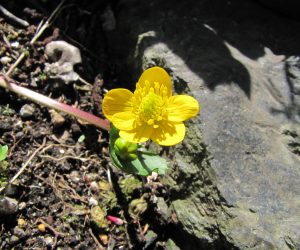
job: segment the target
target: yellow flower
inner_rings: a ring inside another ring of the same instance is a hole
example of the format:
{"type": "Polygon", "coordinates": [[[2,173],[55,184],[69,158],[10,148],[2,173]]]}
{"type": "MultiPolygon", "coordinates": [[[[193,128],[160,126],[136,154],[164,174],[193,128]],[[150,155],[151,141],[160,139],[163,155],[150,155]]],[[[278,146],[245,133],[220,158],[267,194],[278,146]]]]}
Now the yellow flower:
{"type": "Polygon", "coordinates": [[[172,91],[171,78],[165,70],[159,67],[152,67],[143,72],[136,85],[136,89],[133,94],[130,90],[120,88],[111,90],[105,95],[102,107],[103,113],[107,119],[111,121],[116,128],[120,130],[120,137],[131,142],[138,143],[147,141],[149,139],[161,145],[168,146],[174,145],[182,141],[184,138],[186,130],[183,121],[195,116],[199,111],[199,105],[196,99],[187,95],[178,95],[172,96],[172,91]]]}

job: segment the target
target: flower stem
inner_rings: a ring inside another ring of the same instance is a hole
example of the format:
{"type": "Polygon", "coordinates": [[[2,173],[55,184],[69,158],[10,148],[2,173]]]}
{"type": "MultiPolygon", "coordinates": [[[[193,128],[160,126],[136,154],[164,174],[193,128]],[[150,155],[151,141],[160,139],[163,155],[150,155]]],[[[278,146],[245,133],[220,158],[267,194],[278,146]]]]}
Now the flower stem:
{"type": "Polygon", "coordinates": [[[66,113],[70,115],[74,116],[79,119],[87,122],[108,131],[110,130],[110,125],[108,121],[86,112],[71,106],[60,102],[38,93],[29,89],[17,85],[10,80],[9,80],[4,76],[0,74],[0,86],[4,88],[17,94],[27,98],[35,102],[43,105],[49,108],[55,109],[66,113]]]}

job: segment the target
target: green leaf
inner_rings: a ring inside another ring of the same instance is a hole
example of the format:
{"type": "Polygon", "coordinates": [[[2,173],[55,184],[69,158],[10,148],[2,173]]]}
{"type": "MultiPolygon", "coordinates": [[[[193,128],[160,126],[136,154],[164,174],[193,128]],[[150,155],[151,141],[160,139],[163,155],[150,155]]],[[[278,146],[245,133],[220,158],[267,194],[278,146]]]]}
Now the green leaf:
{"type": "Polygon", "coordinates": [[[7,145],[2,146],[1,144],[0,146],[0,161],[2,161],[7,157],[8,147],[7,145]]]}
{"type": "Polygon", "coordinates": [[[165,174],[167,167],[167,162],[165,159],[154,153],[146,151],[137,151],[137,158],[134,160],[125,160],[120,158],[117,154],[114,146],[115,142],[119,137],[119,130],[113,126],[110,131],[110,136],[109,149],[111,158],[115,166],[127,173],[132,174],[147,176],[151,174],[152,172],[156,172],[161,175],[165,174]]]}

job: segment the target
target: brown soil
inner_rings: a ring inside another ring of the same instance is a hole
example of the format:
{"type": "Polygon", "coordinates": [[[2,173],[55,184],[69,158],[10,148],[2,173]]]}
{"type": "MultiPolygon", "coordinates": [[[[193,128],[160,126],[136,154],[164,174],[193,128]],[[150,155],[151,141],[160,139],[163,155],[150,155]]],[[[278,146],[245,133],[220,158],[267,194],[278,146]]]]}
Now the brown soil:
{"type": "MultiPolygon", "coordinates": [[[[124,174],[111,167],[108,151],[108,134],[90,125],[85,124],[68,115],[60,114],[64,120],[59,123],[50,110],[19,97],[0,88],[0,144],[9,146],[8,169],[2,181],[2,186],[5,186],[5,179],[10,180],[28,160],[27,167],[14,184],[6,186],[0,197],[6,196],[17,199],[19,206],[17,213],[0,217],[0,249],[138,249],[145,243],[144,234],[147,230],[147,222],[152,218],[144,215],[134,219],[128,212],[128,202],[120,190],[119,183],[125,178],[124,174]],[[119,217],[126,222],[120,226],[107,221],[101,226],[95,224],[91,215],[91,208],[97,202],[107,214],[119,217]],[[25,104],[35,111],[26,116],[20,111],[25,104]]],[[[12,58],[9,62],[1,64],[1,73],[5,73],[25,49],[29,52],[26,58],[13,72],[11,78],[25,87],[77,107],[101,117],[101,100],[103,87],[109,88],[117,81],[113,63],[108,61],[108,53],[100,16],[106,3],[75,3],[66,5],[50,28],[46,30],[34,46],[29,43],[42,20],[46,20],[57,5],[58,1],[48,1],[42,5],[37,1],[24,1],[20,6],[10,1],[4,1],[3,6],[19,17],[32,24],[25,28],[0,15],[0,30],[2,34],[0,42],[0,57],[12,58]],[[51,79],[44,73],[45,63],[50,61],[44,55],[45,45],[53,40],[64,40],[79,48],[84,62],[76,67],[76,72],[91,85],[78,81],[68,84],[51,79]]],[[[131,198],[141,198],[140,190],[133,194],[131,198]]],[[[150,193],[150,189],[145,189],[144,198],[150,193]]]]}

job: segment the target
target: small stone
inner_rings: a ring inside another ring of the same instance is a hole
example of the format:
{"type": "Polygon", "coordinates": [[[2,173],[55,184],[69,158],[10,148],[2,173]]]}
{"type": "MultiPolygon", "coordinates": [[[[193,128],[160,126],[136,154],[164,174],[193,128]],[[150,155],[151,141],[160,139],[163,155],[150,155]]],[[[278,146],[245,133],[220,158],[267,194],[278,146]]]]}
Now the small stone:
{"type": "Polygon", "coordinates": [[[61,126],[65,123],[65,119],[61,114],[56,111],[52,109],[52,110],[49,111],[51,118],[51,120],[53,124],[55,127],[59,127],[61,126]]]}
{"type": "Polygon", "coordinates": [[[4,194],[10,197],[12,197],[16,196],[19,191],[19,187],[16,185],[10,183],[5,187],[4,192],[4,194]]]}
{"type": "Polygon", "coordinates": [[[22,209],[26,208],[26,203],[24,202],[20,202],[22,203],[19,203],[18,209],[20,210],[24,210],[22,209]]]}
{"type": "Polygon", "coordinates": [[[15,243],[19,241],[19,238],[17,237],[18,236],[12,235],[10,239],[10,243],[15,243]]]}
{"type": "Polygon", "coordinates": [[[32,106],[28,104],[26,104],[22,106],[19,113],[22,118],[28,118],[33,117],[35,112],[35,108],[32,106]]]}
{"type": "Polygon", "coordinates": [[[3,57],[1,57],[0,62],[4,65],[5,65],[11,62],[12,60],[12,58],[5,56],[3,57]]]}
{"type": "Polygon", "coordinates": [[[96,181],[92,181],[90,184],[90,187],[91,191],[96,192],[100,191],[99,190],[99,186],[96,181]]]}
{"type": "Polygon", "coordinates": [[[99,237],[101,241],[103,244],[103,245],[107,245],[109,240],[109,239],[108,235],[104,234],[100,234],[99,237]]]}
{"type": "Polygon", "coordinates": [[[17,140],[22,138],[24,135],[23,131],[20,131],[16,133],[15,136],[15,137],[17,140]]]}
{"type": "Polygon", "coordinates": [[[146,242],[144,247],[145,249],[149,247],[157,238],[157,235],[154,231],[150,230],[149,230],[145,236],[145,240],[146,242]]]}
{"type": "Polygon", "coordinates": [[[45,242],[46,246],[50,247],[53,246],[54,242],[53,238],[49,236],[44,239],[44,244],[45,242]]]}
{"type": "Polygon", "coordinates": [[[45,225],[41,223],[40,225],[39,223],[37,227],[40,232],[44,233],[46,230],[46,229],[45,225]]]}
{"type": "Polygon", "coordinates": [[[84,176],[84,180],[88,183],[90,183],[91,182],[99,179],[99,175],[94,173],[90,173],[88,174],[87,174],[84,176]]]}
{"type": "Polygon", "coordinates": [[[165,201],[162,197],[158,197],[157,202],[157,211],[162,217],[166,222],[171,216],[171,212],[168,206],[165,201]]]}
{"type": "Polygon", "coordinates": [[[21,227],[21,228],[26,226],[27,224],[27,222],[23,219],[22,218],[18,219],[17,223],[18,221],[18,226],[21,227]]]}
{"type": "Polygon", "coordinates": [[[169,239],[168,240],[165,245],[165,249],[168,250],[180,250],[180,248],[175,244],[173,240],[169,239]]]}
{"type": "Polygon", "coordinates": [[[18,41],[15,41],[11,43],[11,47],[16,48],[18,48],[20,44],[19,43],[18,41]]]}
{"type": "Polygon", "coordinates": [[[24,230],[17,226],[13,229],[13,234],[20,238],[24,237],[25,235],[26,237],[26,234],[24,230]]]}
{"type": "Polygon", "coordinates": [[[88,201],[90,207],[91,206],[97,206],[98,205],[98,201],[93,197],[90,197],[88,201]]]}
{"type": "Polygon", "coordinates": [[[14,199],[7,197],[5,197],[0,200],[0,215],[8,215],[16,213],[18,208],[18,201],[14,199]]]}
{"type": "Polygon", "coordinates": [[[70,82],[79,80],[79,75],[75,72],[73,66],[76,64],[81,63],[82,59],[81,60],[80,50],[76,47],[64,41],[52,41],[46,45],[45,54],[51,59],[56,62],[50,64],[46,62],[44,71],[48,74],[50,78],[56,79],[60,79],[68,84],[70,82]]]}
{"type": "Polygon", "coordinates": [[[70,178],[73,183],[78,183],[82,180],[81,179],[79,176],[79,172],[77,171],[72,171],[70,174],[70,178]]]}

